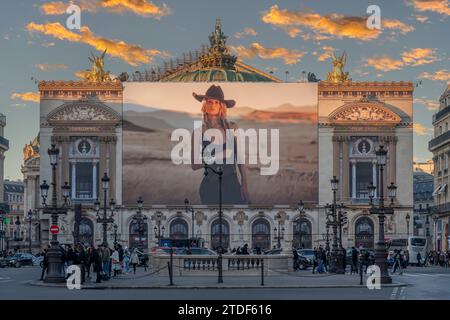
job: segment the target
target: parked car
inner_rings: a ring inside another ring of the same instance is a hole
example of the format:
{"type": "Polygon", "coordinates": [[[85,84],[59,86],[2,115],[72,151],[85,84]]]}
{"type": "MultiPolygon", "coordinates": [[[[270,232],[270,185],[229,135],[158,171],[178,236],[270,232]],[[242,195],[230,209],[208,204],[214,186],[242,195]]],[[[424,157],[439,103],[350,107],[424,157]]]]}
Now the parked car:
{"type": "Polygon", "coordinates": [[[29,253],[17,253],[5,259],[6,261],[7,266],[14,267],[19,267],[27,265],[33,265],[33,261],[36,257],[29,253]]]}
{"type": "Polygon", "coordinates": [[[299,255],[305,257],[310,265],[312,265],[313,260],[314,256],[314,250],[312,249],[298,249],[297,251],[299,255]]]}
{"type": "Polygon", "coordinates": [[[210,249],[206,248],[200,248],[194,247],[192,248],[178,248],[177,253],[178,254],[183,254],[202,255],[217,255],[218,253],[210,249]]]}
{"type": "Polygon", "coordinates": [[[42,269],[43,265],[44,256],[37,256],[39,257],[34,257],[33,262],[32,261],[33,266],[40,266],[42,269]]]}
{"type": "Polygon", "coordinates": [[[274,249],[268,250],[264,252],[264,255],[268,255],[281,254],[281,252],[284,250],[280,248],[277,249],[274,249]]]}

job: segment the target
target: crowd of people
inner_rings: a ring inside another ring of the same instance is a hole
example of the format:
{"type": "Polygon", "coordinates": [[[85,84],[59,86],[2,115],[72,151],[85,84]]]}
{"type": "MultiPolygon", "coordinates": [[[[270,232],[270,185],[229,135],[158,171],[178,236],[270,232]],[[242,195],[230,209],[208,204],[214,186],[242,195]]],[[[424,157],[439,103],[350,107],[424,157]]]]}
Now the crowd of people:
{"type": "MultiPolygon", "coordinates": [[[[139,255],[142,255],[142,260],[145,271],[147,270],[147,256],[136,248],[131,250],[126,247],[124,249],[120,244],[116,244],[112,249],[107,245],[90,246],[86,247],[82,244],[78,244],[74,246],[68,244],[64,246],[60,246],[63,271],[65,275],[68,267],[72,265],[77,265],[81,271],[81,281],[82,283],[91,278],[91,271],[96,275],[95,282],[98,283],[109,280],[112,277],[116,277],[120,274],[126,274],[131,273],[131,268],[136,275],[136,269],[140,262],[139,255]]],[[[44,249],[43,255],[44,255],[42,271],[40,281],[44,279],[45,274],[48,270],[48,249],[44,249]]]]}

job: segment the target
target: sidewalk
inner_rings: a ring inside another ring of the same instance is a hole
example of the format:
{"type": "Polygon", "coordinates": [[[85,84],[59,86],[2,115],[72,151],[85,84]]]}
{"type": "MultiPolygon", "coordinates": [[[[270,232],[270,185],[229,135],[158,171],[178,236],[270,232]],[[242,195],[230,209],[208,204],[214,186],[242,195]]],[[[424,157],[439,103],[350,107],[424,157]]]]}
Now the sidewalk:
{"type": "MultiPolygon", "coordinates": [[[[366,276],[363,277],[363,286],[359,285],[360,281],[359,275],[353,274],[338,275],[332,274],[312,274],[310,270],[291,272],[283,272],[283,274],[273,274],[264,277],[264,286],[261,285],[261,274],[251,273],[244,271],[223,271],[223,283],[218,283],[218,271],[183,271],[181,277],[178,272],[174,272],[173,285],[170,285],[170,281],[167,270],[164,270],[159,273],[152,273],[151,269],[146,272],[139,270],[136,275],[130,274],[122,275],[100,283],[95,283],[95,277],[88,279],[85,283],[81,285],[82,289],[168,289],[172,288],[177,289],[215,289],[219,288],[228,289],[265,288],[366,288],[366,276]]],[[[60,284],[50,284],[39,281],[34,281],[29,284],[35,286],[58,287],[66,287],[66,283],[60,284]]],[[[393,283],[382,285],[382,287],[398,287],[407,285],[393,279],[393,283]]]]}

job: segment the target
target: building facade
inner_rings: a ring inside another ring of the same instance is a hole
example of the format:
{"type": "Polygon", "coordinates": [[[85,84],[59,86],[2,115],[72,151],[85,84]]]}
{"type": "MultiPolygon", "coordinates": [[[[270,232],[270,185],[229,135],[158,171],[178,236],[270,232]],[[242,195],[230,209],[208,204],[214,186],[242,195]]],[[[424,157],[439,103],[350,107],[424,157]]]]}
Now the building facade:
{"type": "Polygon", "coordinates": [[[414,215],[413,217],[414,235],[427,237],[428,241],[428,249],[433,249],[432,240],[432,232],[431,228],[432,222],[431,209],[433,205],[434,177],[432,175],[419,170],[414,172],[413,176],[414,182],[413,181],[414,191],[414,215]]]}
{"type": "Polygon", "coordinates": [[[5,202],[8,207],[8,211],[6,215],[6,222],[4,228],[5,230],[6,250],[13,249],[19,249],[23,247],[26,239],[28,238],[28,224],[24,218],[24,186],[22,181],[16,181],[4,180],[4,196],[5,202]]]}
{"type": "Polygon", "coordinates": [[[448,197],[448,185],[450,182],[449,165],[450,145],[450,133],[449,129],[450,117],[450,86],[449,85],[441,96],[439,100],[440,105],[437,113],[433,115],[434,137],[429,143],[429,151],[433,152],[434,170],[434,185],[435,189],[433,192],[434,199],[433,218],[434,249],[438,251],[444,250],[448,250],[450,246],[449,230],[450,218],[450,201],[448,197]]]}
{"type": "Polygon", "coordinates": [[[6,214],[8,210],[4,198],[4,165],[5,153],[9,148],[9,141],[5,138],[4,129],[6,125],[6,117],[0,112],[0,250],[3,251],[5,247],[5,235],[4,226],[6,223],[6,214]]]}
{"type": "MultiPolygon", "coordinates": [[[[192,237],[203,238],[205,246],[216,248],[219,241],[219,230],[222,229],[222,245],[230,249],[245,245],[267,249],[280,245],[284,248],[298,247],[313,248],[326,242],[325,204],[331,202],[330,180],[334,175],[340,178],[339,200],[348,206],[349,223],[344,228],[343,247],[361,244],[373,249],[378,219],[368,215],[367,184],[376,177],[374,150],[381,144],[387,146],[389,160],[385,182],[395,182],[399,188],[394,217],[389,218],[387,224],[387,237],[396,237],[407,233],[404,218],[408,211],[412,216],[412,83],[396,82],[323,82],[319,84],[319,203],[307,203],[303,213],[296,207],[274,205],[270,206],[246,205],[224,206],[222,223],[220,227],[217,206],[193,206],[193,213],[184,206],[143,206],[142,213],[149,218],[142,229],[134,219],[139,209],[138,205],[125,207],[122,203],[122,112],[123,82],[129,80],[129,75],[122,73],[119,81],[40,82],[39,86],[41,101],[40,158],[34,157],[24,164],[23,171],[27,178],[26,186],[27,208],[39,208],[40,200],[35,196],[36,184],[30,177],[34,176],[33,165],[38,162],[40,169],[39,184],[51,181],[51,169],[47,150],[54,143],[60,151],[56,177],[58,189],[67,181],[72,187],[68,214],[59,218],[60,233],[58,238],[61,243],[82,242],[86,244],[102,243],[102,225],[98,223],[94,203],[98,197],[102,208],[105,200],[115,199],[114,222],[117,226],[116,239],[121,245],[148,248],[157,245],[159,238],[184,239],[192,237]],[[110,187],[104,198],[101,178],[106,173],[110,178],[110,187]]],[[[240,62],[238,58],[228,53],[224,36],[219,22],[210,37],[211,46],[173,66],[133,75],[133,81],[281,81],[274,77],[240,62]]],[[[39,211],[42,245],[48,244],[49,218],[39,211]]],[[[111,245],[114,238],[114,227],[110,222],[107,233],[108,240],[111,245]]],[[[108,205],[107,214],[112,214],[108,205]]]]}

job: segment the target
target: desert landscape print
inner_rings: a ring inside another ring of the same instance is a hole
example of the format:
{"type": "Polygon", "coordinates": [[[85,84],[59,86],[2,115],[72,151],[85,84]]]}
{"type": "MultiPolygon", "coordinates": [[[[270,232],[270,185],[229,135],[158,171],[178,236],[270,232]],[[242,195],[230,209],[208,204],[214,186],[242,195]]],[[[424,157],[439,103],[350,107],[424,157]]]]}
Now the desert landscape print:
{"type": "MultiPolygon", "coordinates": [[[[195,121],[202,121],[201,103],[193,98],[192,93],[204,94],[212,84],[221,86],[227,100],[232,99],[236,101],[236,105],[227,111],[227,119],[234,122],[242,129],[265,129],[269,132],[268,143],[269,155],[271,154],[270,137],[270,129],[279,129],[279,171],[273,175],[261,175],[261,164],[248,164],[248,188],[251,204],[262,205],[295,205],[299,200],[317,202],[318,189],[318,142],[317,119],[317,85],[312,83],[152,83],[125,83],[123,126],[123,204],[135,204],[137,196],[142,196],[144,203],[156,205],[183,205],[185,197],[189,199],[191,204],[200,205],[199,187],[204,175],[204,169],[193,171],[189,164],[174,165],[171,158],[172,148],[180,142],[171,140],[172,131],[183,128],[192,133],[195,121]]],[[[248,146],[245,153],[248,160],[248,146]]],[[[190,144],[191,140],[184,143],[190,144]]]]}

